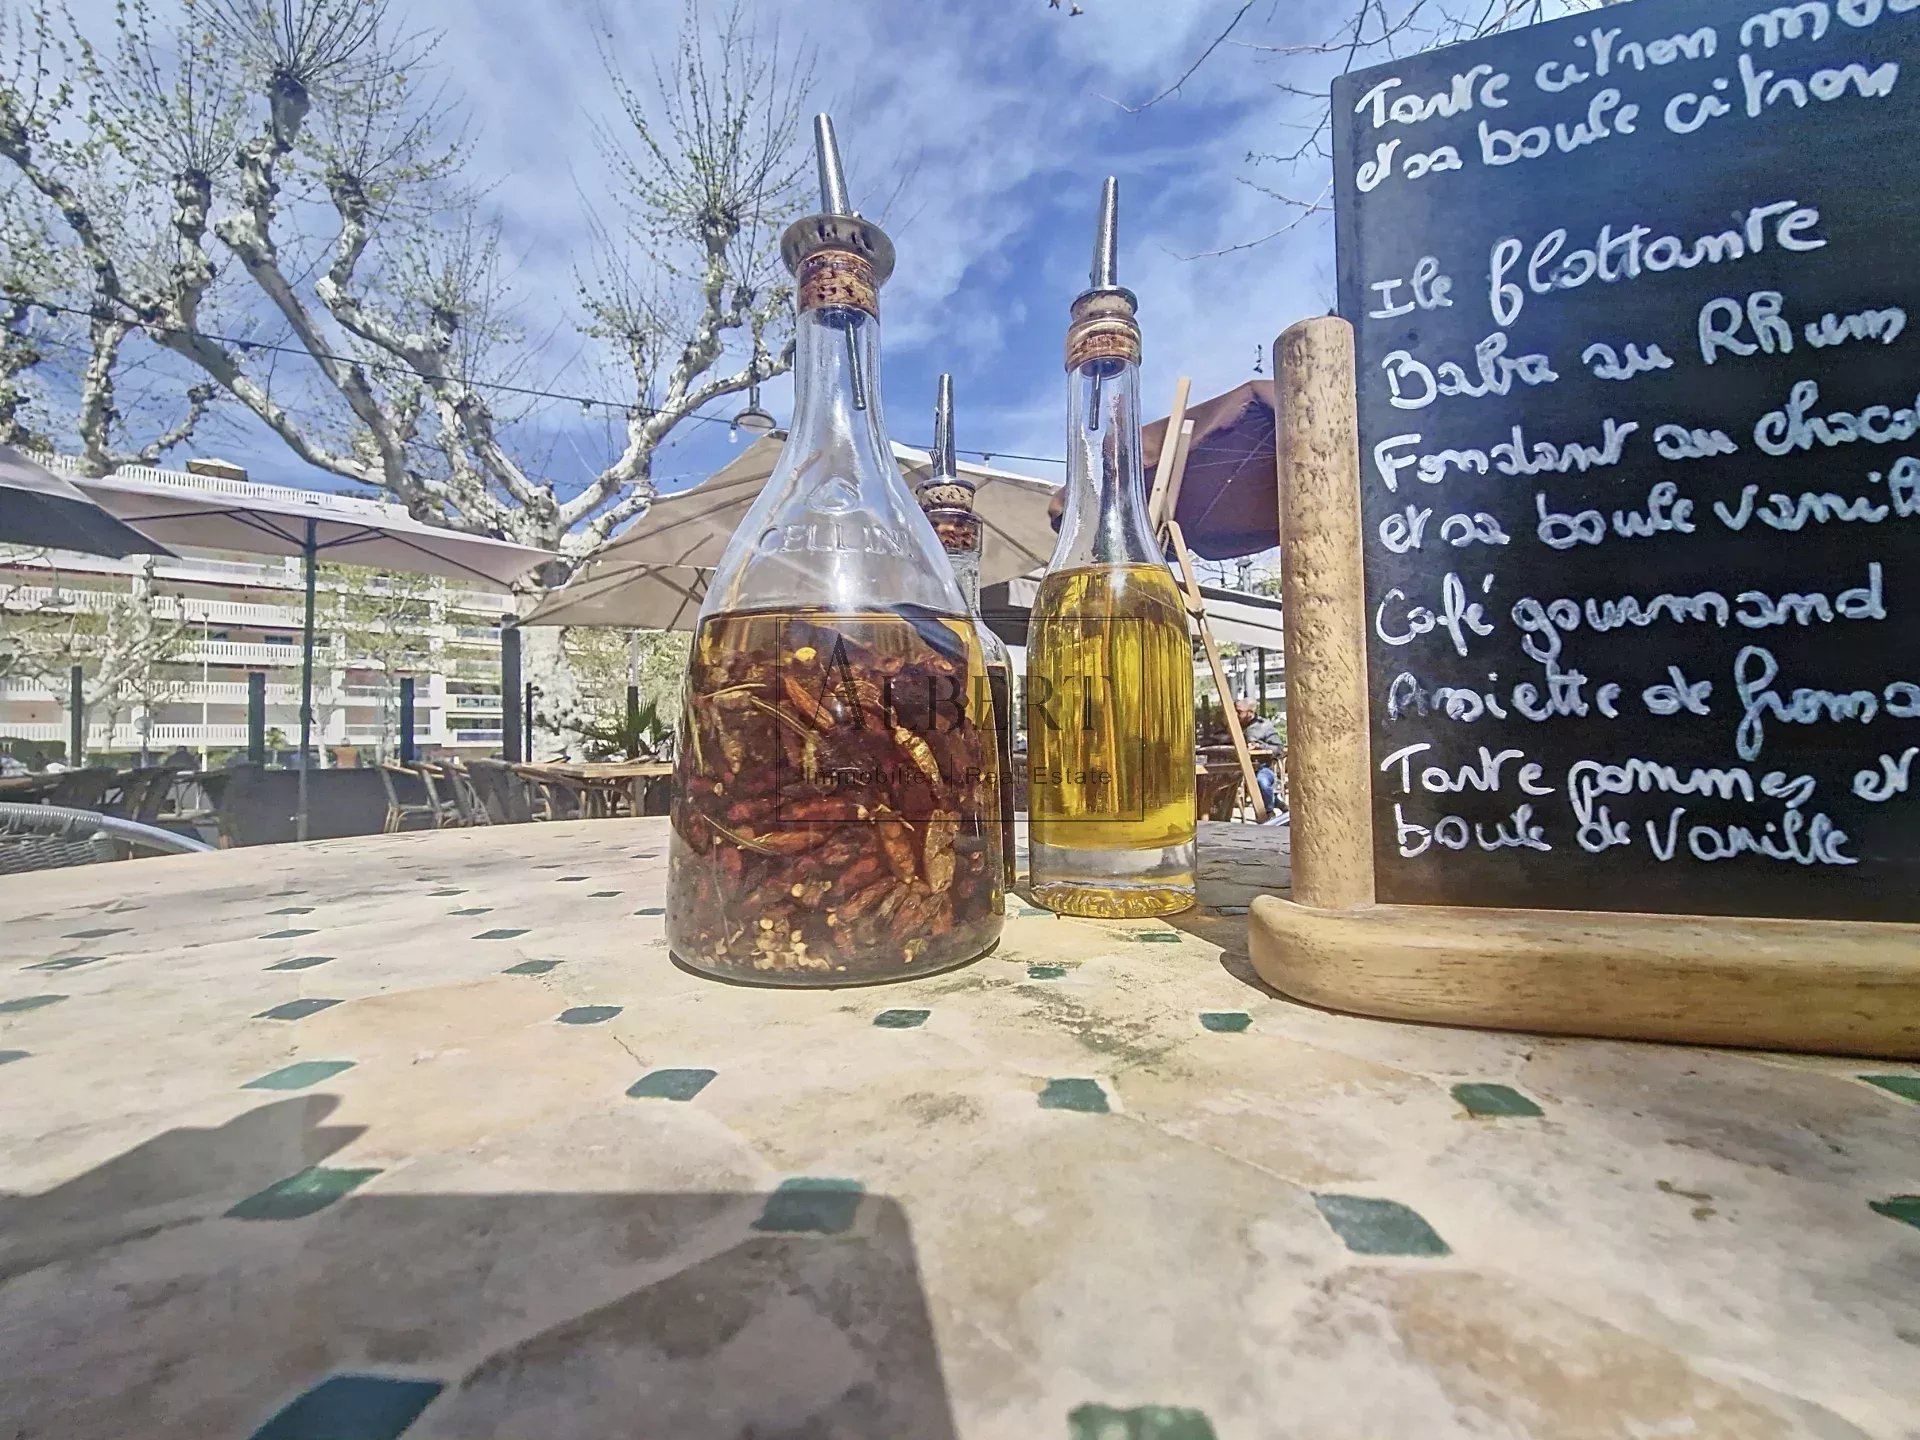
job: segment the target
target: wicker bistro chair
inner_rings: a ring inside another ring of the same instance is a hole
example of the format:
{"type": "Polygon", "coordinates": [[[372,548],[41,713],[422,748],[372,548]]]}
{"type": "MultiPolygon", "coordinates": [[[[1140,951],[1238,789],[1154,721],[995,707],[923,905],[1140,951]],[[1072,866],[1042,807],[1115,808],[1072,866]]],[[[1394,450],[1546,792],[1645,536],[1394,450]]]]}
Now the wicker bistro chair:
{"type": "Polygon", "coordinates": [[[162,805],[171,791],[177,770],[170,766],[154,766],[136,769],[116,777],[116,784],[108,790],[100,807],[104,812],[120,818],[151,825],[157,818],[162,805]]]}
{"type": "Polygon", "coordinates": [[[394,833],[410,828],[442,828],[444,813],[431,778],[414,768],[395,762],[381,762],[379,770],[388,805],[383,832],[394,833]],[[410,827],[409,822],[425,822],[410,827]]]}
{"type": "Polygon", "coordinates": [[[213,846],[166,830],[93,811],[46,805],[0,803],[0,874],[20,873],[117,860],[137,851],[177,854],[209,852],[213,846]]]}
{"type": "Polygon", "coordinates": [[[102,808],[109,793],[117,785],[117,772],[110,767],[91,767],[62,774],[46,796],[46,804],[72,809],[97,810],[102,808]]]}
{"type": "Polygon", "coordinates": [[[459,824],[467,826],[491,825],[492,817],[471,776],[460,762],[456,761],[422,762],[422,770],[435,770],[444,784],[459,824]]]}
{"type": "Polygon", "coordinates": [[[537,814],[538,818],[549,820],[568,820],[592,817],[592,802],[588,787],[579,782],[547,772],[540,766],[516,767],[516,772],[536,787],[542,802],[542,808],[537,814]]]}
{"type": "Polygon", "coordinates": [[[536,817],[533,796],[529,783],[506,762],[483,758],[476,758],[465,762],[473,784],[494,823],[528,823],[536,817]]]}

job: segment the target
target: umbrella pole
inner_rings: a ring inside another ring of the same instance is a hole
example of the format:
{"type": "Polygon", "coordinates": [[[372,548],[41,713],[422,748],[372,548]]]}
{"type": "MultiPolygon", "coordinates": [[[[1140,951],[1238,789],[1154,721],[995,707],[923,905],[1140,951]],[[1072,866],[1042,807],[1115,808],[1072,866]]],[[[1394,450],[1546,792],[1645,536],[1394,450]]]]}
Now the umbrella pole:
{"type": "Polygon", "coordinates": [[[300,706],[300,745],[297,787],[296,839],[303,842],[308,838],[309,818],[308,777],[312,724],[313,659],[315,634],[317,550],[315,519],[306,520],[304,547],[305,573],[305,599],[300,706]]]}

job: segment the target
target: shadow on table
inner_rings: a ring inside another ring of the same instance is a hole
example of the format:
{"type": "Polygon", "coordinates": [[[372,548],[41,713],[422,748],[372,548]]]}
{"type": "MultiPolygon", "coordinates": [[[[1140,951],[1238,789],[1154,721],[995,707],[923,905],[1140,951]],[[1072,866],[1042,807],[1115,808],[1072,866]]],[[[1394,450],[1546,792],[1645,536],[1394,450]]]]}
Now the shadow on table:
{"type": "Polygon", "coordinates": [[[43,1195],[0,1195],[0,1372],[8,1375],[7,1432],[67,1437],[253,1436],[260,1440],[506,1437],[668,1440],[951,1440],[955,1433],[906,1214],[897,1202],[836,1181],[789,1182],[773,1193],[396,1194],[378,1189],[378,1172],[325,1163],[362,1132],[322,1123],[338,1102],[323,1094],[261,1106],[216,1129],[174,1129],[43,1195]]]}

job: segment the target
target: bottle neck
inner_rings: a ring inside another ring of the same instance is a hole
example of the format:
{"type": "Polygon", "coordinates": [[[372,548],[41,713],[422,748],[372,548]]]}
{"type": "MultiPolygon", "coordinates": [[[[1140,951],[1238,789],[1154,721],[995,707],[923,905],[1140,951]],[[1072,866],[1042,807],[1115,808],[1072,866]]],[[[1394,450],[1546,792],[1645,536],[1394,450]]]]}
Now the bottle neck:
{"type": "Polygon", "coordinates": [[[980,559],[977,550],[948,551],[948,556],[969,617],[979,620],[980,615],[979,591],[980,559]]]}
{"type": "Polygon", "coordinates": [[[879,385],[879,320],[874,316],[852,307],[823,307],[802,312],[797,319],[795,346],[795,403],[788,443],[800,445],[804,453],[842,437],[880,467],[895,465],[883,422],[879,385]]]}
{"type": "Polygon", "coordinates": [[[1058,542],[1049,569],[1058,570],[1099,565],[1158,564],[1162,558],[1149,529],[1141,449],[1137,365],[1122,359],[1101,357],[1089,360],[1070,374],[1066,501],[1058,542]]]}

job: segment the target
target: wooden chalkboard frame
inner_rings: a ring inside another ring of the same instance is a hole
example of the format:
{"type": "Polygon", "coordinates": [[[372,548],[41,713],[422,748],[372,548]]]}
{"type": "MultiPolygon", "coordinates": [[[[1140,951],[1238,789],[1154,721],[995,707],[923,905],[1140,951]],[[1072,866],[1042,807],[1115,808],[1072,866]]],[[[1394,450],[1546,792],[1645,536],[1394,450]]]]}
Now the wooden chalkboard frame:
{"type": "Polygon", "coordinates": [[[1313,1004],[1386,1018],[1541,1032],[1920,1059],[1920,924],[1376,904],[1360,486],[1353,329],[1331,316],[1295,324],[1274,343],[1283,599],[1289,687],[1289,782],[1292,799],[1292,899],[1257,896],[1249,915],[1249,951],[1256,973],[1282,993],[1313,1004]]]}

